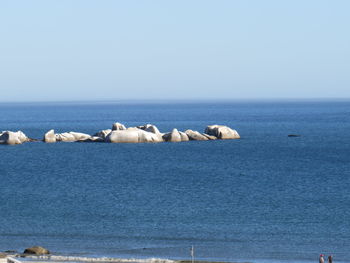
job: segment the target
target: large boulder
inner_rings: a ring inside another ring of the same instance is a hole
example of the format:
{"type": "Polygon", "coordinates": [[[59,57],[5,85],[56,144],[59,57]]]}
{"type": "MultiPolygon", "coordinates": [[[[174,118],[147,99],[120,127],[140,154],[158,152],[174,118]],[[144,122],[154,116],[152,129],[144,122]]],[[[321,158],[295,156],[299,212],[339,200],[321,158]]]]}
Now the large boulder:
{"type": "Polygon", "coordinates": [[[112,125],[112,129],[113,131],[116,130],[126,130],[126,127],[122,124],[117,122],[112,125]]]}
{"type": "Polygon", "coordinates": [[[136,132],[138,132],[139,140],[140,143],[149,142],[155,143],[158,142],[163,142],[162,134],[158,133],[157,134],[155,133],[142,130],[140,130],[136,132]]]}
{"type": "Polygon", "coordinates": [[[116,143],[131,143],[152,142],[161,142],[162,138],[156,134],[149,132],[136,128],[129,128],[126,130],[117,130],[113,131],[107,136],[105,141],[107,142],[116,143]]]}
{"type": "Polygon", "coordinates": [[[46,143],[55,143],[56,141],[56,137],[53,129],[49,130],[44,136],[43,141],[46,143]]]}
{"type": "Polygon", "coordinates": [[[56,140],[57,141],[69,142],[82,141],[90,139],[92,137],[89,135],[84,133],[74,132],[64,132],[66,133],[55,134],[56,140]]]}
{"type": "Polygon", "coordinates": [[[220,125],[211,125],[206,127],[205,132],[206,134],[214,136],[218,138],[219,139],[239,139],[240,137],[240,136],[237,131],[230,128],[226,126],[220,125]]]}
{"type": "Polygon", "coordinates": [[[76,141],[82,141],[87,140],[91,138],[92,137],[88,134],[77,132],[68,132],[72,135],[73,135],[76,141]]]}
{"type": "Polygon", "coordinates": [[[207,137],[197,131],[190,130],[186,130],[185,133],[189,138],[191,140],[210,140],[207,137]]]}
{"type": "Polygon", "coordinates": [[[163,139],[167,142],[181,142],[182,140],[181,141],[181,136],[178,130],[177,129],[173,129],[172,132],[164,134],[163,137],[163,139]]]}
{"type": "Polygon", "coordinates": [[[171,142],[178,142],[189,141],[189,138],[186,133],[176,130],[178,129],[173,129],[172,132],[167,133],[162,136],[164,140],[164,141],[171,142]]]}
{"type": "Polygon", "coordinates": [[[21,131],[14,132],[10,131],[2,131],[4,132],[0,133],[0,144],[6,144],[10,145],[21,144],[25,142],[30,141],[30,139],[21,131]]]}
{"type": "Polygon", "coordinates": [[[109,133],[105,140],[106,142],[115,143],[138,143],[138,133],[137,131],[129,130],[114,130],[110,133],[109,133]]]}
{"type": "Polygon", "coordinates": [[[32,254],[39,255],[50,254],[49,250],[46,249],[42,247],[38,246],[33,246],[35,247],[27,248],[25,249],[23,253],[26,254],[32,254]]]}
{"type": "Polygon", "coordinates": [[[68,132],[64,132],[64,133],[55,134],[56,140],[56,141],[69,142],[74,142],[75,140],[75,139],[74,135],[73,135],[68,132]]]}

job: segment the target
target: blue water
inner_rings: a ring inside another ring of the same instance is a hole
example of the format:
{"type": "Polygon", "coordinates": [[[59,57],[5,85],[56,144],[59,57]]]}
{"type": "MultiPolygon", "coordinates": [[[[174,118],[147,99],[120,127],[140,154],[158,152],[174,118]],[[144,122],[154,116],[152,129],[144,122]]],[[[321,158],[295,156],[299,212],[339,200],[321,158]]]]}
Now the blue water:
{"type": "Polygon", "coordinates": [[[153,123],[162,131],[168,131],[175,127],[181,130],[190,129],[202,131],[209,124],[222,124],[237,129],[243,139],[220,141],[195,141],[179,143],[140,144],[67,143],[46,144],[37,142],[14,146],[0,146],[0,250],[14,249],[20,251],[29,246],[38,245],[46,247],[55,253],[91,256],[136,257],[156,257],[176,259],[189,259],[189,246],[194,245],[196,258],[206,260],[268,262],[316,262],[320,253],[332,254],[337,262],[347,261],[350,253],[350,101],[319,102],[267,102],[152,103],[98,103],[0,104],[0,130],[22,130],[31,138],[41,138],[47,130],[54,128],[56,132],[75,131],[91,133],[108,128],[117,121],[129,126],[153,123]],[[288,138],[287,134],[300,134],[302,137],[288,138]]]}

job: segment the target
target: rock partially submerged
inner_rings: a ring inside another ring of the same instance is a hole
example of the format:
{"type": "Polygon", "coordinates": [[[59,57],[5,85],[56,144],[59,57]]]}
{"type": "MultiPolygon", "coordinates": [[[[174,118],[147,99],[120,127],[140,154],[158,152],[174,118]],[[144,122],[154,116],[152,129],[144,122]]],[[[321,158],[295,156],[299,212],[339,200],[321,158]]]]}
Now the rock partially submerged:
{"type": "Polygon", "coordinates": [[[209,138],[202,134],[197,131],[194,131],[189,129],[185,131],[186,135],[188,136],[190,140],[209,140],[209,138]]]}
{"type": "Polygon", "coordinates": [[[4,131],[0,133],[0,144],[6,144],[10,145],[21,144],[25,142],[27,142],[33,140],[29,138],[21,131],[14,132],[10,131],[4,131]]]}
{"type": "Polygon", "coordinates": [[[71,142],[82,141],[86,140],[91,139],[91,135],[83,133],[75,132],[64,132],[66,133],[55,134],[56,141],[71,142]]]}
{"type": "Polygon", "coordinates": [[[300,137],[302,135],[296,134],[289,134],[288,137],[300,137]]]}
{"type": "Polygon", "coordinates": [[[44,136],[43,141],[46,143],[55,143],[56,141],[56,137],[53,129],[49,130],[44,136]]]}
{"type": "Polygon", "coordinates": [[[209,135],[217,137],[219,139],[239,139],[240,137],[240,136],[237,131],[230,128],[226,126],[220,125],[210,125],[205,129],[205,133],[209,135]]]}
{"type": "Polygon", "coordinates": [[[25,249],[23,253],[25,254],[29,254],[40,255],[50,254],[49,250],[46,249],[42,247],[38,246],[36,246],[29,248],[25,249]]]}
{"type": "Polygon", "coordinates": [[[182,141],[180,132],[179,132],[176,128],[172,130],[172,132],[167,133],[163,135],[163,137],[164,141],[169,142],[180,142],[182,141]]]}
{"type": "Polygon", "coordinates": [[[72,142],[81,141],[96,140],[96,138],[93,138],[95,137],[88,134],[76,132],[67,132],[55,134],[53,129],[52,129],[45,134],[43,140],[45,143],[64,142],[72,142]]]}
{"type": "Polygon", "coordinates": [[[96,136],[102,138],[104,141],[108,135],[109,134],[113,131],[110,129],[105,129],[107,130],[102,130],[93,135],[94,136],[96,136]]]}
{"type": "Polygon", "coordinates": [[[154,142],[162,142],[163,140],[161,136],[157,134],[149,132],[136,128],[129,128],[125,130],[115,130],[108,134],[108,135],[105,140],[106,142],[115,143],[133,143],[154,142]]]}

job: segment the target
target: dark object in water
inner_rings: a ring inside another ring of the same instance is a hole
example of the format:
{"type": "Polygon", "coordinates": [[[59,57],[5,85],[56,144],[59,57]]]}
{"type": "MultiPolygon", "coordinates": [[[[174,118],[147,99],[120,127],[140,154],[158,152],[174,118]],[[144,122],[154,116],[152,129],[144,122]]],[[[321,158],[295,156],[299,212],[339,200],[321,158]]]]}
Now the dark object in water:
{"type": "Polygon", "coordinates": [[[332,263],[333,261],[332,255],[329,255],[328,258],[328,263],[332,263]]]}
{"type": "Polygon", "coordinates": [[[302,135],[293,134],[289,134],[288,137],[300,137],[302,135]]]}
{"type": "Polygon", "coordinates": [[[33,246],[35,247],[28,248],[24,250],[23,254],[33,254],[37,255],[50,254],[50,252],[46,249],[42,247],[38,246],[33,246]]]}

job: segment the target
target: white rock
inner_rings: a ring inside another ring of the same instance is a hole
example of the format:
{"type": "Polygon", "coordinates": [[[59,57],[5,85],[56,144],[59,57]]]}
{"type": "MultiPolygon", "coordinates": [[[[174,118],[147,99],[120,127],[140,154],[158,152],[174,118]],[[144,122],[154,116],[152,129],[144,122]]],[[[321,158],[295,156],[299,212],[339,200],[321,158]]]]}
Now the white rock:
{"type": "Polygon", "coordinates": [[[56,140],[57,141],[68,142],[72,142],[76,141],[75,136],[69,133],[69,132],[65,132],[63,133],[55,134],[56,140]]]}
{"type": "Polygon", "coordinates": [[[126,127],[122,124],[117,122],[113,124],[112,128],[113,132],[115,130],[126,130],[126,127]]]}
{"type": "Polygon", "coordinates": [[[206,134],[206,133],[201,134],[203,135],[209,139],[210,140],[216,140],[219,139],[215,136],[206,134]]]}
{"type": "Polygon", "coordinates": [[[159,142],[163,142],[163,139],[161,134],[158,134],[151,132],[140,130],[138,132],[139,138],[139,142],[152,142],[154,143],[159,142]]]}
{"type": "Polygon", "coordinates": [[[105,129],[107,130],[102,130],[98,132],[95,134],[93,135],[101,138],[103,139],[103,140],[107,137],[110,132],[112,132],[112,130],[110,129],[105,129]]]}
{"type": "Polygon", "coordinates": [[[77,132],[68,132],[72,135],[73,135],[76,141],[85,140],[87,140],[91,138],[92,137],[88,134],[77,132]]]}
{"type": "Polygon", "coordinates": [[[188,136],[190,140],[210,140],[207,137],[197,131],[190,130],[186,130],[185,132],[187,136],[188,136]]]}
{"type": "Polygon", "coordinates": [[[55,134],[56,141],[69,142],[82,141],[91,139],[91,136],[88,134],[77,132],[65,132],[63,133],[55,134]]]}
{"type": "Polygon", "coordinates": [[[164,134],[163,137],[164,140],[168,142],[180,142],[182,141],[181,136],[181,135],[177,129],[176,128],[172,130],[172,132],[164,134]]]}
{"type": "Polygon", "coordinates": [[[219,139],[239,139],[240,137],[240,136],[237,131],[230,128],[226,126],[220,125],[209,125],[205,130],[205,132],[206,134],[215,136],[219,139]]]}
{"type": "Polygon", "coordinates": [[[146,125],[136,127],[143,130],[144,130],[148,132],[151,132],[156,134],[160,134],[160,132],[158,128],[154,125],[150,124],[146,124],[146,125]]]}
{"type": "Polygon", "coordinates": [[[106,142],[115,143],[138,143],[139,138],[138,133],[138,131],[134,130],[114,130],[110,133],[109,133],[105,140],[106,142]]]}
{"type": "Polygon", "coordinates": [[[136,128],[129,128],[126,130],[117,130],[113,131],[107,136],[105,141],[107,142],[116,143],[132,143],[153,142],[159,142],[163,141],[161,137],[159,135],[136,128]]]}
{"type": "Polygon", "coordinates": [[[4,132],[0,133],[0,143],[3,144],[7,144],[11,145],[20,144],[29,141],[29,138],[21,131],[14,132],[10,131],[2,131],[4,132]]]}
{"type": "Polygon", "coordinates": [[[44,136],[43,141],[46,143],[55,143],[56,141],[56,137],[53,129],[49,130],[44,136]]]}
{"type": "Polygon", "coordinates": [[[189,138],[187,134],[183,132],[179,131],[179,133],[181,137],[181,141],[189,141],[189,138]]]}

